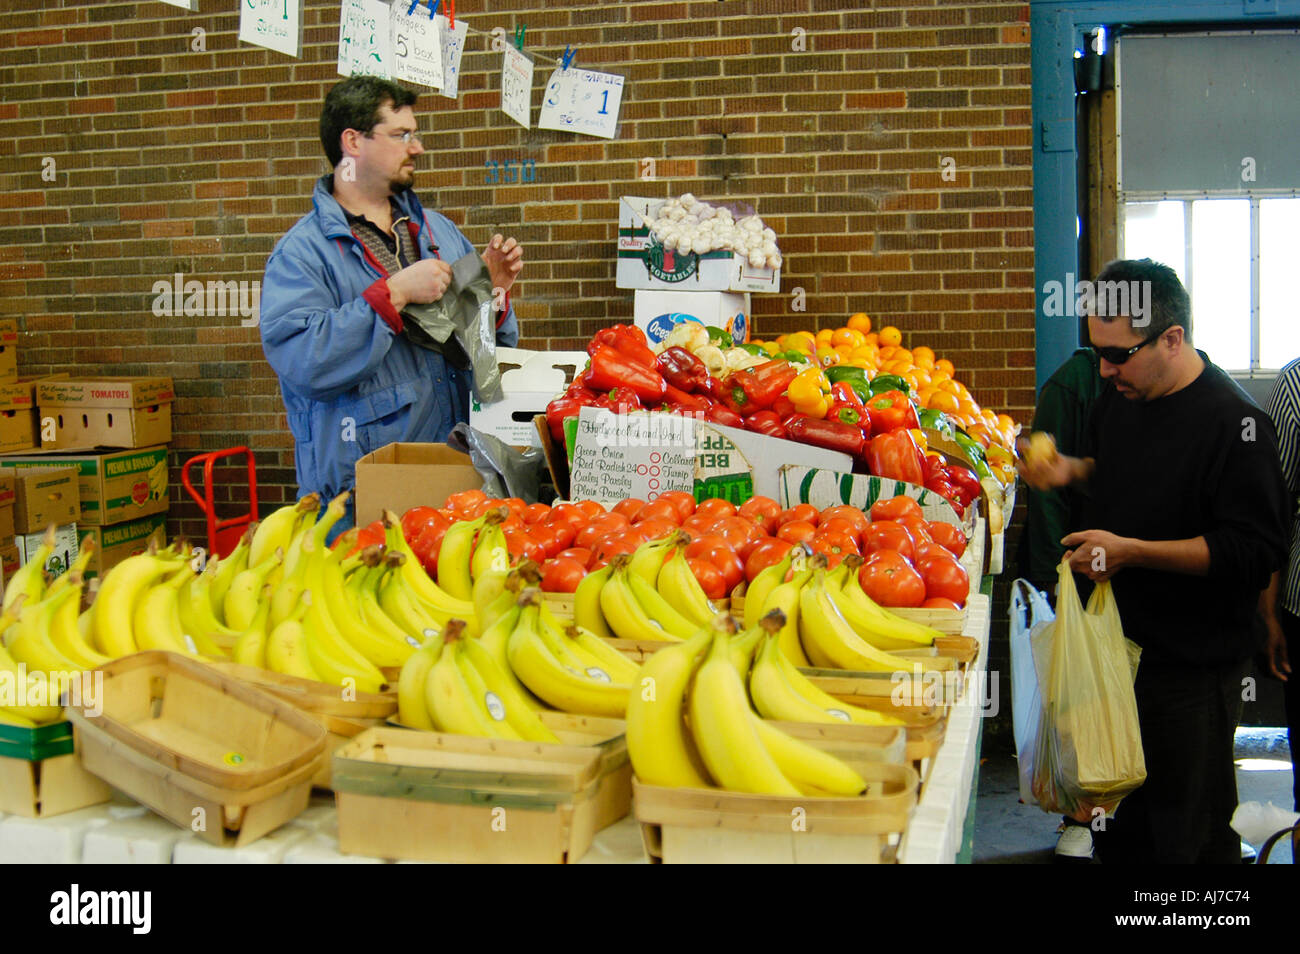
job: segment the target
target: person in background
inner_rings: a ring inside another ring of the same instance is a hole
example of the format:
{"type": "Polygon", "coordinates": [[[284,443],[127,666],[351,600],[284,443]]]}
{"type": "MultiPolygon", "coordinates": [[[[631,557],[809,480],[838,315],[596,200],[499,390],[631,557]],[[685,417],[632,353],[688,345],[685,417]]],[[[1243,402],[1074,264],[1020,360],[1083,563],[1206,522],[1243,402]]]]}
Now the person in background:
{"type": "Polygon", "coordinates": [[[1293,809],[1300,812],[1300,769],[1296,768],[1296,728],[1300,718],[1300,680],[1293,678],[1289,658],[1299,658],[1300,648],[1300,512],[1294,509],[1300,493],[1300,357],[1285,366],[1276,379],[1268,403],[1267,410],[1277,431],[1280,459],[1294,515],[1291,523],[1289,560],[1284,571],[1274,574],[1260,601],[1260,612],[1268,632],[1267,655],[1271,673],[1284,682],[1284,701],[1293,776],[1293,809]]]}
{"type": "MultiPolygon", "coordinates": [[[[1052,434],[1060,453],[1079,455],[1092,408],[1103,388],[1099,357],[1090,347],[1081,347],[1045,382],[1039,394],[1031,429],[1052,434]]],[[[1076,489],[1064,487],[1040,491],[1030,488],[1028,492],[1026,524],[1020,547],[1020,574],[1054,601],[1057,569],[1065,550],[1061,540],[1071,531],[1082,528],[1084,498],[1076,489]]],[[[1089,861],[1094,856],[1090,825],[1063,816],[1055,852],[1056,859],[1064,862],[1089,861]]],[[[1080,319],[1080,343],[1087,341],[1085,319],[1080,319]]]]}
{"type": "Polygon", "coordinates": [[[1093,581],[1111,580],[1125,635],[1143,649],[1134,687],[1147,770],[1146,782],[1123,800],[1098,842],[1103,862],[1240,863],[1241,843],[1229,824],[1237,802],[1233,744],[1245,677],[1255,649],[1253,624],[1261,592],[1285,561],[1290,509],[1272,422],[1227,375],[1191,347],[1189,295],[1170,267],[1146,260],[1108,263],[1096,281],[1133,283],[1148,290],[1141,320],[1100,304],[1087,327],[1106,385],[1094,408],[1080,456],[1033,453],[1020,461],[1021,473],[1035,489],[1078,485],[1087,496],[1083,529],[1063,538],[1071,568],[1093,581]]]}
{"type": "MultiPolygon", "coordinates": [[[[424,151],[413,109],[417,94],[385,79],[357,75],[337,83],[326,95],[320,119],[320,138],[333,172],[316,181],[311,210],[278,242],[266,264],[260,308],[260,330],[265,356],[279,378],[293,440],[300,495],[316,491],[326,500],[354,486],[357,459],[391,442],[443,442],[456,423],[468,420],[471,373],[467,354],[453,337],[437,350],[418,345],[404,333],[403,311],[408,304],[436,302],[452,284],[452,264],[475,249],[449,218],[423,208],[413,189],[416,161],[424,151]]],[[[516,345],[519,327],[508,295],[523,266],[521,246],[497,234],[482,255],[494,288],[497,345],[516,345]]],[[[334,526],[331,538],[354,524],[351,498],[347,516],[334,526]]]]}

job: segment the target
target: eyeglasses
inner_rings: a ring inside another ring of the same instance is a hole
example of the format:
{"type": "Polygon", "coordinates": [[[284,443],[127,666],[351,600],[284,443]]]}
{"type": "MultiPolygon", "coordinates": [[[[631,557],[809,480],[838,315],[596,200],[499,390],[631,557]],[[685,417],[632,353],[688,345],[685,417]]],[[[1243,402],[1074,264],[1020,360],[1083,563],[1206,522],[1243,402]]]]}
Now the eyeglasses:
{"type": "MultiPolygon", "coordinates": [[[[412,141],[422,144],[422,140],[418,132],[407,130],[399,133],[384,133],[382,134],[395,141],[401,142],[404,145],[409,145],[412,141]]],[[[372,133],[366,135],[373,136],[373,130],[372,133]]]]}
{"type": "Polygon", "coordinates": [[[1152,334],[1138,344],[1126,349],[1118,347],[1100,347],[1089,343],[1089,347],[1103,360],[1116,365],[1121,365],[1125,363],[1135,354],[1145,346],[1155,341],[1168,329],[1166,328],[1152,334]]]}

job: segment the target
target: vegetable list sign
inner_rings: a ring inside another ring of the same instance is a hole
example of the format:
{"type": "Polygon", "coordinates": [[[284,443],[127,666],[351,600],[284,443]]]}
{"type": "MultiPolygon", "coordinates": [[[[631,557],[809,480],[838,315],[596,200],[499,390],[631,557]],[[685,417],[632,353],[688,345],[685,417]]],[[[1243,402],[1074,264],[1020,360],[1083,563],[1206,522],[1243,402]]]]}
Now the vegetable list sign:
{"type": "Polygon", "coordinates": [[[610,139],[615,137],[625,78],[618,75],[578,69],[560,67],[553,72],[546,88],[539,120],[539,128],[567,131],[610,139]]]}

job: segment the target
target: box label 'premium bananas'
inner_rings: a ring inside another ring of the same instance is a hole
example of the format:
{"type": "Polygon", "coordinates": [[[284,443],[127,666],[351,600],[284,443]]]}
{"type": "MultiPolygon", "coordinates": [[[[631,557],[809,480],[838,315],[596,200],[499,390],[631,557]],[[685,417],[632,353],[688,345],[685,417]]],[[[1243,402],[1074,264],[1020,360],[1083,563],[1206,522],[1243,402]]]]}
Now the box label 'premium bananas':
{"type": "Polygon", "coordinates": [[[165,512],[168,508],[168,471],[166,446],[158,446],[142,449],[96,454],[38,454],[0,459],[0,466],[21,469],[54,465],[76,467],[80,497],[80,525],[102,526],[165,512]]]}

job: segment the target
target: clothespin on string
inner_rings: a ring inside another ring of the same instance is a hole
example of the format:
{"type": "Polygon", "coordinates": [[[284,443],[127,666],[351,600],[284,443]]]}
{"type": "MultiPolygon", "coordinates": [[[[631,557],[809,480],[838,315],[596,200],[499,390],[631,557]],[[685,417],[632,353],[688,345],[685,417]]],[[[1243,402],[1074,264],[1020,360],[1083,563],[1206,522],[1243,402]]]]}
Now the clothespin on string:
{"type": "Polygon", "coordinates": [[[524,41],[526,29],[526,22],[516,28],[515,39],[515,44],[518,50],[522,52],[524,48],[524,41]]]}
{"type": "Polygon", "coordinates": [[[429,17],[431,20],[434,18],[441,3],[441,0],[430,0],[429,17]]]}
{"type": "Polygon", "coordinates": [[[410,7],[408,8],[407,15],[410,16],[414,13],[414,11],[419,5],[420,0],[412,0],[410,7]]]}
{"type": "Polygon", "coordinates": [[[454,31],[455,27],[455,0],[447,0],[447,12],[448,26],[450,30],[454,31]]]}
{"type": "Polygon", "coordinates": [[[567,70],[572,62],[577,52],[567,45],[561,64],[563,70],[567,70]]]}

